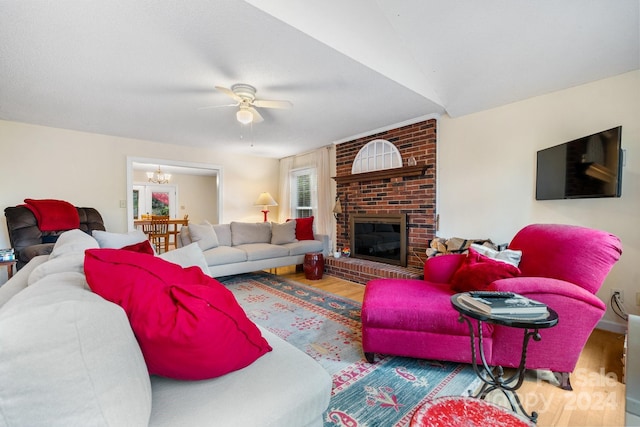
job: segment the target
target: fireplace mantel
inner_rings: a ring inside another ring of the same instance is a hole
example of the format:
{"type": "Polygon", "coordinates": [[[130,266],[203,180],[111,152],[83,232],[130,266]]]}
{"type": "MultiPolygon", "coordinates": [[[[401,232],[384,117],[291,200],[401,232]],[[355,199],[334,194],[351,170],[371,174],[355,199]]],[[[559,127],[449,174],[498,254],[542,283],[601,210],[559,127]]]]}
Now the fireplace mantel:
{"type": "Polygon", "coordinates": [[[413,166],[405,166],[397,168],[386,169],[350,175],[333,177],[337,184],[345,184],[355,182],[360,182],[399,177],[408,177],[424,175],[426,171],[430,166],[423,163],[413,166]]]}

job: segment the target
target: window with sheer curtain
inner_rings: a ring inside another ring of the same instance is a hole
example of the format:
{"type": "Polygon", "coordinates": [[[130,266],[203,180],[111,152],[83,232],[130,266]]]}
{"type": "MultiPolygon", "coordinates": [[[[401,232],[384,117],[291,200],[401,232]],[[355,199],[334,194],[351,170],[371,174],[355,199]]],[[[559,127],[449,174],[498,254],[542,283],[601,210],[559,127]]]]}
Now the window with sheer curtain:
{"type": "Polygon", "coordinates": [[[331,194],[331,184],[329,150],[326,146],[305,154],[286,158],[280,160],[280,174],[279,201],[282,208],[279,209],[279,219],[282,223],[288,218],[314,216],[314,228],[316,233],[333,236],[335,228],[333,224],[334,217],[332,213],[333,201],[331,194]]]}
{"type": "Polygon", "coordinates": [[[306,218],[314,215],[315,207],[317,206],[316,173],[315,168],[304,168],[292,171],[290,180],[291,186],[291,211],[294,218],[306,218]]]}

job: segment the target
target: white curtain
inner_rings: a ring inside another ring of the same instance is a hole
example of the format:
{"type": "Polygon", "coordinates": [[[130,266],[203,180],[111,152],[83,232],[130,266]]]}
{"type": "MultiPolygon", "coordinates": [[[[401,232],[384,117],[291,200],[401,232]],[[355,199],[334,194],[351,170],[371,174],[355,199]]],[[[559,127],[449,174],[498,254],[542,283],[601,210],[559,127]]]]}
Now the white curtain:
{"type": "Polygon", "coordinates": [[[290,181],[290,173],[293,168],[294,162],[294,157],[288,157],[280,160],[279,193],[279,207],[278,223],[284,223],[287,219],[292,218],[291,212],[290,191],[291,186],[290,181]]]}
{"type": "Polygon", "coordinates": [[[332,218],[333,202],[331,194],[330,159],[328,148],[324,147],[315,151],[315,163],[317,175],[317,196],[318,202],[316,224],[316,233],[329,235],[331,240],[330,245],[333,240],[334,228],[332,218]]]}
{"type": "Polygon", "coordinates": [[[279,222],[283,222],[287,219],[293,217],[291,210],[291,170],[307,167],[312,167],[316,169],[316,178],[317,186],[316,190],[317,204],[317,209],[315,215],[314,224],[315,232],[319,234],[330,235],[330,246],[335,239],[335,227],[333,223],[333,200],[331,194],[330,157],[329,148],[323,147],[312,152],[297,156],[285,158],[280,160],[279,194],[279,222]]]}

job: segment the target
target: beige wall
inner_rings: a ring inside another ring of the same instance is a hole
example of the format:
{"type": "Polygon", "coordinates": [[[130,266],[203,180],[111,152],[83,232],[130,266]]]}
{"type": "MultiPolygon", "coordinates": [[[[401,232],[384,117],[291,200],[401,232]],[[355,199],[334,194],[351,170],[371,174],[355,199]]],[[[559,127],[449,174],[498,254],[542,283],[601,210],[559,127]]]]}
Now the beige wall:
{"type": "MultiPolygon", "coordinates": [[[[602,229],[618,235],[622,240],[624,252],[620,262],[615,266],[598,295],[609,306],[610,289],[615,288],[624,290],[626,311],[639,315],[640,307],[636,306],[636,294],[640,289],[640,70],[622,75],[459,118],[442,117],[438,127],[438,210],[440,217],[439,237],[491,238],[494,242],[505,243],[523,226],[530,223],[567,223],[602,229]],[[621,198],[543,201],[535,201],[536,151],[613,127],[623,125],[622,145],[626,152],[621,198]]],[[[600,327],[621,331],[624,322],[609,309],[600,327]]]]}
{"type": "MultiPolygon", "coordinates": [[[[222,170],[222,216],[219,222],[240,221],[262,221],[262,212],[252,205],[262,190],[278,195],[278,160],[233,154],[201,148],[188,148],[167,144],[81,132],[0,120],[0,170],[5,178],[0,198],[1,208],[22,203],[25,198],[52,198],[66,200],[78,206],[88,206],[97,208],[103,216],[107,231],[122,232],[127,231],[127,208],[120,208],[120,201],[127,199],[126,172],[127,157],[170,159],[201,164],[206,163],[220,166],[222,170]]],[[[0,247],[10,247],[5,220],[0,222],[0,247]]],[[[4,268],[0,273],[0,284],[6,280],[4,268]]]]}

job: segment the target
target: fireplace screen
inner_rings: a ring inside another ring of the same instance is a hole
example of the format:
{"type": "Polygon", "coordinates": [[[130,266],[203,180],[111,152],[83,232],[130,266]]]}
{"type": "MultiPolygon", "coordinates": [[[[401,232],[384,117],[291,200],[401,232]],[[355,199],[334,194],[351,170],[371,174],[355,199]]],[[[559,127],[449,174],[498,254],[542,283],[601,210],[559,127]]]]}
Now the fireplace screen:
{"type": "Polygon", "coordinates": [[[407,247],[406,236],[406,217],[404,214],[394,215],[383,215],[368,214],[364,215],[351,215],[350,221],[351,239],[351,256],[361,258],[403,266],[406,266],[407,261],[406,252],[407,247]]]}

